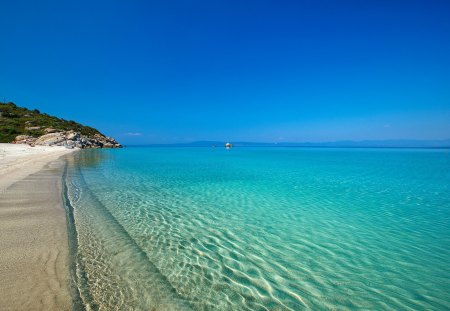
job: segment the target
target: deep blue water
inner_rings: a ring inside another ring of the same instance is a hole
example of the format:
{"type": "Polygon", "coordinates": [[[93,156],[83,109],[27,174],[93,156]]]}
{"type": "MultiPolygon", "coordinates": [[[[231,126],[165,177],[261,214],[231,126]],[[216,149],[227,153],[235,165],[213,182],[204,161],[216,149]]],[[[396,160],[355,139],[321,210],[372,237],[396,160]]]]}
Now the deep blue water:
{"type": "Polygon", "coordinates": [[[78,152],[69,167],[66,181],[76,227],[76,278],[83,302],[89,308],[104,310],[180,310],[184,309],[205,310],[347,310],[450,310],[450,150],[377,149],[261,148],[127,148],[120,150],[90,150],[78,152]]]}

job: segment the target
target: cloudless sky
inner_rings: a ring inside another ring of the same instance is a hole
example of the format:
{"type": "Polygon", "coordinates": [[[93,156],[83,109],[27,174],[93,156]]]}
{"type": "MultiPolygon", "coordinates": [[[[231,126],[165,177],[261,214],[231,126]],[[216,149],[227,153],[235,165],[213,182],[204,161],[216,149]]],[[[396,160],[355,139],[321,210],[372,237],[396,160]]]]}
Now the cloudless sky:
{"type": "Polygon", "coordinates": [[[93,126],[124,143],[166,143],[202,140],[259,141],[319,141],[408,138],[413,139],[450,139],[450,0],[328,1],[315,0],[280,1],[209,0],[205,1],[135,1],[131,0],[47,1],[0,0],[0,99],[93,126]]]}

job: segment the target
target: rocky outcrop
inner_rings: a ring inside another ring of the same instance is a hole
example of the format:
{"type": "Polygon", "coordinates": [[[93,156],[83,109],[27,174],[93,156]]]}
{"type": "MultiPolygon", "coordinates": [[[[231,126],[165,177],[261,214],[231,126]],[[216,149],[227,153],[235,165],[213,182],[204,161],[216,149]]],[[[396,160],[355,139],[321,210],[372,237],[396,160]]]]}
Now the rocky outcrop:
{"type": "Polygon", "coordinates": [[[36,138],[28,135],[18,135],[15,139],[14,143],[22,144],[26,144],[33,145],[36,140],[36,138]]]}
{"type": "Polygon", "coordinates": [[[105,136],[95,128],[81,124],[73,120],[68,120],[47,114],[43,113],[36,109],[32,110],[23,107],[19,107],[13,103],[6,103],[0,102],[0,143],[7,143],[11,142],[29,144],[59,145],[72,146],[76,146],[82,148],[116,148],[121,146],[113,139],[105,136]],[[49,133],[54,135],[45,136],[49,133]]]}
{"type": "Polygon", "coordinates": [[[34,143],[36,145],[45,145],[50,146],[55,145],[60,146],[64,144],[66,140],[66,135],[62,132],[58,132],[60,133],[52,133],[43,135],[38,138],[37,139],[34,143]]]}
{"type": "Polygon", "coordinates": [[[43,131],[47,134],[51,133],[55,133],[60,132],[60,130],[52,128],[47,128],[43,131]]]}
{"type": "Polygon", "coordinates": [[[52,146],[65,146],[69,148],[79,148],[83,149],[88,148],[121,148],[122,146],[115,139],[98,134],[96,134],[90,137],[82,135],[78,132],[72,131],[61,132],[56,132],[50,131],[50,133],[41,136],[37,138],[25,135],[20,135],[15,138],[14,143],[23,144],[35,145],[52,146]]]}
{"type": "Polygon", "coordinates": [[[31,127],[26,127],[25,130],[30,131],[40,130],[42,128],[39,126],[29,126],[31,127]]]}

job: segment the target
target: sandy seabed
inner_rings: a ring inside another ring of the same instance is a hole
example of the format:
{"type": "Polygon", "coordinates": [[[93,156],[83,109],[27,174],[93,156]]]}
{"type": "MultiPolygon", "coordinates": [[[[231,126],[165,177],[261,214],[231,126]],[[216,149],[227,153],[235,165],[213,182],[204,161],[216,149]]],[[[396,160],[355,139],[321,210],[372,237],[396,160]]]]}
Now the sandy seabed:
{"type": "Polygon", "coordinates": [[[46,147],[42,146],[32,147],[25,145],[0,144],[0,310],[70,310],[72,306],[69,285],[69,255],[66,216],[62,201],[61,189],[62,189],[61,179],[64,162],[60,157],[74,151],[63,147],[46,147]]]}

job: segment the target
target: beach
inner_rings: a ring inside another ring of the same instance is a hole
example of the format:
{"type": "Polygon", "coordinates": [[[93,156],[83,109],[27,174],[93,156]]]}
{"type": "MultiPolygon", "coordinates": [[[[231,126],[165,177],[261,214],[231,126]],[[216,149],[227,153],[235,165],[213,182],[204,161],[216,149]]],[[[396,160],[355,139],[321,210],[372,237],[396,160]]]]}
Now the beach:
{"type": "Polygon", "coordinates": [[[388,310],[392,309],[445,310],[450,308],[448,263],[450,256],[447,240],[449,232],[449,150],[322,148],[182,148],[136,147],[76,152],[63,148],[0,144],[0,310],[314,310],[341,309],[388,310]]]}
{"type": "Polygon", "coordinates": [[[0,305],[2,310],[70,310],[72,306],[69,285],[69,254],[65,211],[62,204],[61,185],[62,170],[64,162],[59,158],[75,150],[62,147],[53,147],[4,144],[0,144],[0,280],[0,305]]]}

